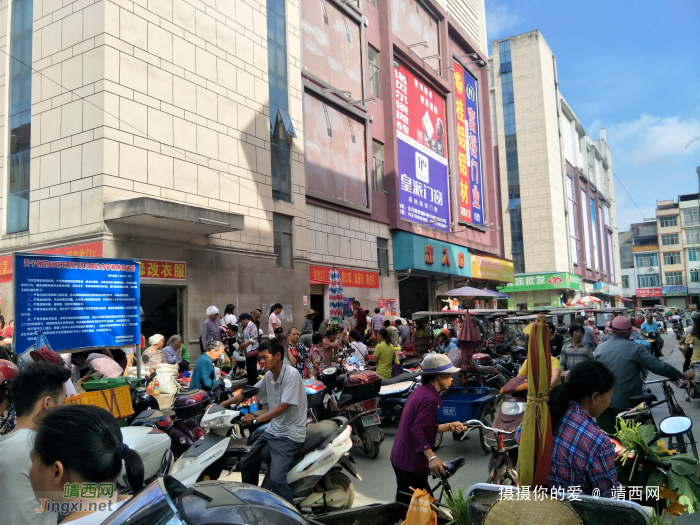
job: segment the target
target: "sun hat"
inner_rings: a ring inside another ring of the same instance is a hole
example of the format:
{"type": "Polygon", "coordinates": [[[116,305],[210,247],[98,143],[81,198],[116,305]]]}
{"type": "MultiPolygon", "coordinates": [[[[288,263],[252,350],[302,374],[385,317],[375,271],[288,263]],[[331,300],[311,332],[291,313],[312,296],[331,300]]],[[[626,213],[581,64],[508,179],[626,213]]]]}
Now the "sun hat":
{"type": "Polygon", "coordinates": [[[632,326],[631,322],[629,318],[625,316],[618,316],[612,320],[610,327],[610,332],[620,334],[630,333],[632,330],[632,326]]]}
{"type": "Polygon", "coordinates": [[[305,317],[309,317],[318,313],[314,310],[313,309],[309,309],[309,310],[305,317]]]}
{"type": "Polygon", "coordinates": [[[150,345],[154,345],[161,341],[162,340],[164,340],[164,336],[160,334],[153,334],[149,339],[149,343],[150,345]]]}
{"type": "Polygon", "coordinates": [[[423,361],[421,368],[421,375],[448,374],[453,374],[459,372],[459,368],[455,367],[447,356],[443,354],[429,354],[423,361]]]}
{"type": "Polygon", "coordinates": [[[55,365],[63,364],[63,360],[61,356],[56,352],[45,347],[42,347],[37,350],[30,351],[30,356],[34,362],[38,362],[40,357],[44,359],[48,364],[55,365]]]}

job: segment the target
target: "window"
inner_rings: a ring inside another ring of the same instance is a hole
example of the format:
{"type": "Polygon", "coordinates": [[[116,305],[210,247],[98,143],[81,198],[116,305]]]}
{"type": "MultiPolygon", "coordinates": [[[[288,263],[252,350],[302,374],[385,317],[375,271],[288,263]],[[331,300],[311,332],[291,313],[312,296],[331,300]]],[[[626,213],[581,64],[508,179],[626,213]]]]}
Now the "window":
{"type": "Polygon", "coordinates": [[[674,245],[679,244],[679,236],[676,232],[672,234],[662,234],[661,237],[662,245],[666,246],[667,245],[674,245]]]}
{"type": "Polygon", "coordinates": [[[588,215],[587,195],[584,189],[580,189],[580,200],[582,216],[583,231],[586,254],[586,266],[590,268],[594,268],[594,261],[592,257],[588,215]]]}
{"type": "Polygon", "coordinates": [[[693,208],[689,209],[683,209],[683,222],[684,226],[695,226],[700,225],[700,208],[693,208]]]}
{"type": "Polygon", "coordinates": [[[578,263],[578,245],[576,227],[576,207],[574,197],[574,186],[572,177],[567,175],[567,181],[566,179],[567,187],[568,212],[570,235],[570,243],[573,263],[578,263]]]}
{"type": "Polygon", "coordinates": [[[612,233],[607,231],[607,240],[608,252],[610,259],[610,278],[612,282],[615,282],[615,265],[613,247],[612,233]]]}
{"type": "Polygon", "coordinates": [[[622,278],[622,287],[625,288],[629,288],[630,286],[629,279],[629,275],[623,275],[622,278]]]}
{"type": "Polygon", "coordinates": [[[659,287],[660,285],[659,274],[642,274],[637,276],[638,286],[636,287],[640,288],[659,287]]]}
{"type": "Polygon", "coordinates": [[[373,171],[374,191],[385,192],[384,175],[384,156],[383,145],[373,139],[373,171]]]}
{"type": "Polygon", "coordinates": [[[269,106],[271,125],[271,134],[270,151],[271,161],[272,195],[273,199],[291,202],[291,148],[284,120],[288,118],[288,89],[285,4],[285,0],[267,0],[267,17],[268,23],[267,32],[269,92],[269,106]],[[280,118],[281,113],[284,117],[280,118]]]}
{"type": "Polygon", "coordinates": [[[29,230],[30,153],[31,123],[31,85],[33,6],[33,0],[13,0],[12,8],[10,52],[12,57],[18,57],[12,60],[10,70],[9,90],[10,96],[9,120],[10,124],[7,217],[7,233],[14,233],[29,230]]]}
{"type": "Polygon", "coordinates": [[[688,249],[688,259],[691,263],[692,262],[698,261],[698,249],[688,249]]]}
{"type": "Polygon", "coordinates": [[[371,5],[375,7],[377,7],[376,0],[367,0],[367,2],[371,5]]]}
{"type": "Polygon", "coordinates": [[[670,227],[677,226],[678,224],[678,217],[676,216],[668,216],[666,217],[661,217],[660,220],[660,227],[664,228],[666,227],[670,227]]]}
{"type": "Polygon", "coordinates": [[[670,286],[673,285],[683,285],[683,271],[677,271],[675,272],[665,272],[664,276],[665,284],[670,286]]]}
{"type": "Polygon", "coordinates": [[[379,276],[389,276],[388,251],[388,239],[377,238],[377,255],[379,267],[379,276]]]}
{"type": "Polygon", "coordinates": [[[664,265],[681,264],[681,252],[664,252],[663,255],[663,259],[664,265]]]}
{"type": "Polygon", "coordinates": [[[685,240],[686,244],[700,244],[700,228],[689,228],[684,230],[685,232],[685,240]]]}
{"type": "Polygon", "coordinates": [[[695,283],[700,282],[700,269],[691,269],[690,272],[690,282],[695,283]]]}
{"type": "Polygon", "coordinates": [[[273,218],[274,248],[274,252],[277,256],[277,267],[284,268],[293,268],[292,257],[293,252],[292,233],[292,217],[287,216],[274,213],[273,218]]]}
{"type": "Polygon", "coordinates": [[[381,100],[380,75],[379,51],[370,45],[368,46],[369,54],[368,52],[369,72],[369,91],[371,95],[381,100]]]}
{"type": "Polygon", "coordinates": [[[636,258],[635,265],[636,268],[641,268],[658,266],[658,255],[655,253],[647,253],[643,254],[637,254],[635,258],[636,258]]]}

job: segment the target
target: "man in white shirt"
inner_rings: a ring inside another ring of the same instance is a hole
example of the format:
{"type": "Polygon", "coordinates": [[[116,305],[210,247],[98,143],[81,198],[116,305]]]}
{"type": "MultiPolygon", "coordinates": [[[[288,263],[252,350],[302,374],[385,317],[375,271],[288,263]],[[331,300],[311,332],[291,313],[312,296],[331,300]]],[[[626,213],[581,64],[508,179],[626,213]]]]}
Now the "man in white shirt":
{"type": "Polygon", "coordinates": [[[66,397],[65,383],[70,377],[70,372],[67,368],[46,364],[32,364],[21,370],[13,379],[10,388],[10,392],[17,415],[16,425],[13,431],[0,438],[0,485],[2,492],[0,499],[0,515],[2,523],[17,525],[56,525],[58,517],[56,513],[48,512],[36,513],[41,506],[33,491],[29,477],[29,470],[32,464],[31,455],[35,433],[41,420],[46,413],[56,407],[64,404],[66,397]]]}

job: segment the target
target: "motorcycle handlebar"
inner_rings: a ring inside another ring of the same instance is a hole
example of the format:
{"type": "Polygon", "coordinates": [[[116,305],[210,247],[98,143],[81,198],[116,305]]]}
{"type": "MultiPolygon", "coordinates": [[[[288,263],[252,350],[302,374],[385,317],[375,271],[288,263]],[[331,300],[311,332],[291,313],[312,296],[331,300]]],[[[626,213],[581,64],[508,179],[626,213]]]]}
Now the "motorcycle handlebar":
{"type": "Polygon", "coordinates": [[[671,465],[670,463],[647,456],[643,461],[643,463],[648,465],[654,467],[667,471],[671,470],[671,465]]]}

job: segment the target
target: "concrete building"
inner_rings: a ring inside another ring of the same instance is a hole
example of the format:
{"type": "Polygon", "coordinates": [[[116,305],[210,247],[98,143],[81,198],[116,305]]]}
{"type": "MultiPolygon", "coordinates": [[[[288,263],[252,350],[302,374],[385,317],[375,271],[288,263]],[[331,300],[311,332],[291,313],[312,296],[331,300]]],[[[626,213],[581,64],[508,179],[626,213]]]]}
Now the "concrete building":
{"type": "Polygon", "coordinates": [[[685,271],[685,261],[688,257],[684,257],[683,239],[679,203],[672,200],[657,201],[656,215],[657,219],[660,272],[662,283],[662,296],[664,305],[680,308],[685,308],[686,304],[687,291],[685,271]]]}
{"type": "Polygon", "coordinates": [[[619,247],[621,271],[621,283],[623,304],[627,306],[634,306],[636,294],[636,279],[634,265],[634,259],[633,246],[634,238],[631,230],[624,232],[619,232],[618,238],[619,240],[619,247]]]}
{"type": "Polygon", "coordinates": [[[447,11],[459,26],[479,49],[483,53],[488,55],[488,50],[486,28],[485,5],[484,0],[437,0],[441,7],[447,11]]]}
{"type": "MultiPolygon", "coordinates": [[[[2,49],[18,60],[2,60],[2,85],[7,95],[0,102],[8,148],[3,157],[4,186],[0,231],[0,254],[29,251],[141,259],[141,303],[147,314],[142,333],[183,334],[196,358],[201,327],[208,305],[236,304],[238,313],[276,302],[285,303],[284,326],[301,323],[308,291],[309,258],[304,150],[299,5],[297,0],[163,0],[47,2],[22,0],[0,2],[2,49]]],[[[4,312],[12,312],[11,270],[0,278],[4,312]]]]}
{"type": "MultiPolygon", "coordinates": [[[[634,296],[635,302],[634,306],[653,306],[663,304],[662,285],[657,222],[653,221],[632,224],[629,234],[631,235],[634,270],[633,278],[629,288],[635,288],[634,296]]],[[[628,260],[626,255],[625,260],[628,260]]]]}
{"type": "Polygon", "coordinates": [[[621,302],[620,269],[611,153],[603,129],[595,140],[588,136],[573,110],[559,91],[556,59],[540,32],[536,30],[492,43],[492,100],[495,104],[495,126],[497,130],[497,150],[502,192],[505,252],[512,254],[516,275],[514,285],[502,290],[513,296],[511,307],[528,308],[560,304],[576,295],[598,294],[608,305],[621,302]]]}
{"type": "Polygon", "coordinates": [[[687,286],[688,304],[698,309],[700,308],[700,193],[679,195],[678,204],[680,209],[681,233],[680,240],[683,244],[682,261],[685,266],[685,282],[687,286]]]}
{"type": "Polygon", "coordinates": [[[406,316],[416,311],[443,307],[438,293],[473,280],[481,286],[500,284],[513,278],[507,261],[503,259],[499,184],[493,168],[490,121],[490,107],[487,91],[478,89],[488,83],[486,64],[483,2],[457,2],[434,0],[361,1],[301,0],[301,94],[303,98],[308,246],[311,269],[310,306],[326,315],[329,267],[339,266],[345,296],[357,299],[370,311],[377,307],[406,316]],[[459,154],[467,143],[456,139],[468,117],[473,127],[474,164],[466,163],[466,181],[463,186],[458,175],[459,154]],[[461,5],[473,6],[474,27],[450,14],[461,5]],[[479,196],[473,217],[463,217],[462,194],[479,196]],[[464,105],[465,82],[471,89],[471,118],[464,105]],[[461,102],[456,103],[455,71],[460,71],[461,102]],[[479,185],[477,193],[470,193],[470,167],[479,185]],[[463,114],[460,120],[454,117],[459,109],[463,114]]]}

